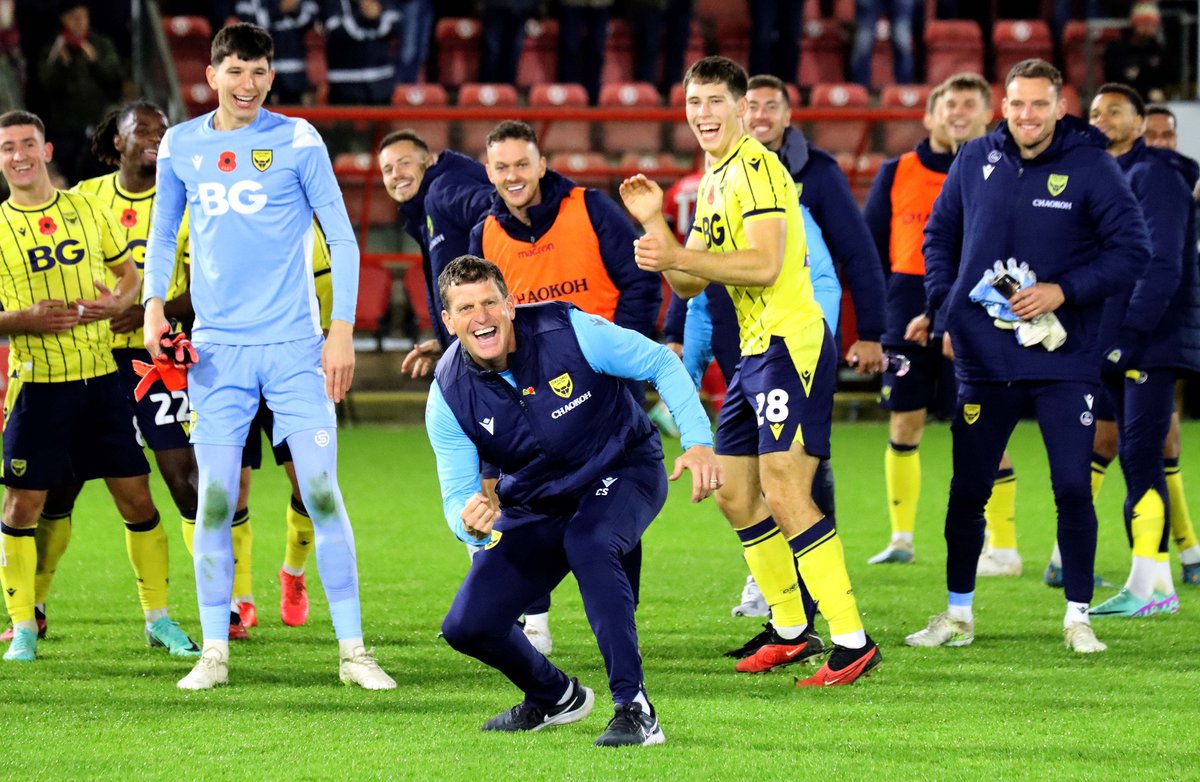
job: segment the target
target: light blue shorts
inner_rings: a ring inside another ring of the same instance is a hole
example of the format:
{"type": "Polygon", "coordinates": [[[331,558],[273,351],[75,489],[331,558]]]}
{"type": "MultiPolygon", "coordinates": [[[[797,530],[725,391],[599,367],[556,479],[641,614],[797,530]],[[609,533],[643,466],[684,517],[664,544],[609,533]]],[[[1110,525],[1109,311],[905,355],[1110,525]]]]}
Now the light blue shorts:
{"type": "Polygon", "coordinates": [[[325,393],[325,380],[320,361],[324,337],[313,337],[283,343],[245,346],[195,343],[200,361],[188,371],[188,383],[192,409],[191,442],[196,444],[244,446],[250,425],[259,405],[260,391],[274,415],[273,441],[276,446],[298,431],[336,427],[335,406],[325,393]]]}

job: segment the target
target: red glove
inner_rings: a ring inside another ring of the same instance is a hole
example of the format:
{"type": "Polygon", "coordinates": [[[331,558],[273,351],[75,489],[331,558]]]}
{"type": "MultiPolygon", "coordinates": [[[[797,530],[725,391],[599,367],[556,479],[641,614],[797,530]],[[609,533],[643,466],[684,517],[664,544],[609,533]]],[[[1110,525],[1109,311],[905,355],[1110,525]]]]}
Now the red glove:
{"type": "Polygon", "coordinates": [[[187,388],[187,367],[198,362],[198,354],[184,333],[168,334],[169,327],[164,325],[160,336],[161,352],[150,364],[135,359],[132,366],[141,379],[134,391],[135,401],[141,401],[155,382],[161,381],[170,392],[187,388]]]}

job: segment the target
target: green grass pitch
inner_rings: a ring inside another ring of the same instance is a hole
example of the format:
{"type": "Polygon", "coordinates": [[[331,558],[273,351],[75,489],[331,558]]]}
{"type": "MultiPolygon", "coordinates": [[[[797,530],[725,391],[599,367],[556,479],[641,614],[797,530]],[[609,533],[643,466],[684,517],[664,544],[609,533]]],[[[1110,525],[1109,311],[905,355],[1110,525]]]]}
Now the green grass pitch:
{"type": "MultiPolygon", "coordinates": [[[[288,628],[279,623],[277,571],[282,557],[286,478],[273,467],[256,473],[252,499],[256,596],[261,620],[250,641],[234,644],[229,688],[185,695],[174,687],[192,664],[146,647],[119,520],[101,484],[88,485],[77,507],[72,544],[62,562],[49,606],[50,632],[34,665],[0,664],[0,707],[7,733],[0,755],[4,778],[239,779],[943,779],[1180,779],[1200,777],[1200,588],[1180,587],[1182,611],[1177,617],[1096,621],[1107,654],[1074,656],[1061,643],[1062,593],[1043,587],[1039,578],[1052,542],[1054,518],[1044,452],[1035,427],[1022,424],[1011,442],[1018,473],[1018,534],[1027,572],[1019,579],[982,579],[977,592],[977,641],[965,649],[909,650],[901,640],[944,606],[942,519],[949,476],[949,436],[945,426],[931,426],[922,449],[924,482],[914,565],[868,567],[866,561],[888,538],[882,470],[885,425],[840,423],[833,431],[839,524],[865,625],[883,650],[884,664],[854,687],[807,691],[792,687],[794,670],[754,678],[736,674],[721,653],[759,630],[757,620],[729,616],[745,576],[738,543],[712,503],[689,505],[684,485],[674,485],[665,510],[647,533],[639,625],[647,683],[667,736],[666,746],[612,751],[590,746],[611,715],[602,663],[570,579],[554,594],[554,662],[597,690],[597,710],[583,722],[530,735],[482,734],[480,724],[520,698],[500,675],[454,652],[435,636],[467,563],[466,553],[444,528],[431,449],[421,428],[351,428],[341,434],[341,483],[356,530],[366,637],[400,689],[377,694],[344,687],[337,681],[335,645],[314,563],[308,568],[313,607],[308,627],[288,628]]],[[[1113,582],[1123,582],[1129,557],[1120,520],[1123,485],[1115,467],[1100,498],[1099,570],[1113,582]]],[[[193,578],[166,491],[152,478],[172,541],[172,612],[198,638],[193,578]]],[[[1200,510],[1200,423],[1184,428],[1184,473],[1200,510]]]]}

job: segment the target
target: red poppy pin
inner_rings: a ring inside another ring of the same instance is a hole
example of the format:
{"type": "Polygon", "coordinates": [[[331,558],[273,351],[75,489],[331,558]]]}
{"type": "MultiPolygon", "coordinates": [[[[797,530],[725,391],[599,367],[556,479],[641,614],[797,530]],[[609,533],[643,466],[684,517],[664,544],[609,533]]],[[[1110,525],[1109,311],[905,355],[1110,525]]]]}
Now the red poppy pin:
{"type": "Polygon", "coordinates": [[[39,219],[38,224],[39,232],[44,235],[51,235],[55,233],[58,227],[52,217],[48,216],[45,216],[39,219]]]}
{"type": "Polygon", "coordinates": [[[130,208],[123,210],[120,220],[121,225],[126,228],[132,228],[138,223],[138,215],[135,209],[130,208]]]}
{"type": "Polygon", "coordinates": [[[706,200],[709,205],[713,205],[715,198],[715,191],[714,187],[710,184],[707,194],[706,200]]]}
{"type": "Polygon", "coordinates": [[[235,154],[231,151],[225,151],[219,156],[218,166],[219,170],[226,173],[231,172],[236,169],[237,164],[235,154]]]}

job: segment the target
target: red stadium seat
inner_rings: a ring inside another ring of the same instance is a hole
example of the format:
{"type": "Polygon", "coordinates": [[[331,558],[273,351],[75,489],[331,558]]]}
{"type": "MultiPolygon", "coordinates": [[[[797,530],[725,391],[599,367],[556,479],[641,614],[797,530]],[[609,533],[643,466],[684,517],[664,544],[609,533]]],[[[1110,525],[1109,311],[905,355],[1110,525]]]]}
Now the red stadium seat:
{"type": "Polygon", "coordinates": [[[845,77],[845,35],[842,27],[838,23],[816,19],[811,19],[804,24],[804,28],[797,82],[807,88],[818,84],[843,81],[845,77]]]}
{"type": "Polygon", "coordinates": [[[526,36],[518,64],[516,82],[519,87],[528,88],[553,82],[557,78],[559,29],[557,20],[544,20],[530,19],[526,25],[526,36]]]}
{"type": "Polygon", "coordinates": [[[202,81],[193,83],[181,85],[181,89],[189,117],[198,116],[216,108],[218,102],[216,94],[210,89],[206,81],[202,81]]]}
{"type": "Polygon", "coordinates": [[[698,0],[695,11],[696,17],[720,24],[729,21],[744,20],[747,16],[747,4],[743,2],[733,2],[729,0],[698,0]]]}
{"type": "Polygon", "coordinates": [[[860,207],[864,204],[872,183],[885,159],[884,155],[876,153],[869,153],[857,156],[847,153],[839,153],[836,157],[843,171],[849,180],[852,191],[860,207]]]}
{"type": "Polygon", "coordinates": [[[610,167],[604,155],[596,152],[586,153],[559,153],[549,158],[548,166],[581,186],[597,188],[607,192],[613,178],[607,171],[610,167]]]}
{"type": "MultiPolygon", "coordinates": [[[[493,84],[465,83],[460,90],[457,104],[461,107],[518,107],[518,95],[515,87],[510,84],[493,84]]],[[[477,155],[485,150],[486,136],[498,122],[491,120],[463,121],[462,129],[461,151],[469,155],[477,155]]]]}
{"type": "Polygon", "coordinates": [[[729,19],[718,20],[715,31],[715,38],[717,46],[717,54],[733,60],[744,67],[748,67],[751,27],[747,16],[743,14],[729,19]]]}
{"type": "MultiPolygon", "coordinates": [[[[813,121],[809,137],[814,144],[831,152],[858,152],[864,134],[870,126],[864,121],[828,120],[813,121]]],[[[810,102],[812,108],[832,109],[843,108],[864,108],[869,106],[869,95],[866,89],[860,85],[851,83],[841,84],[820,84],[813,90],[810,102]]]]}
{"type": "MultiPolygon", "coordinates": [[[[662,149],[660,125],[656,122],[636,121],[608,121],[601,124],[601,149],[609,153],[622,154],[629,151],[640,152],[657,152],[662,149]]],[[[659,95],[652,84],[638,82],[603,85],[598,104],[606,108],[659,107],[659,95]]]]}
{"type": "MultiPolygon", "coordinates": [[[[884,150],[888,155],[898,155],[910,149],[926,137],[927,133],[921,120],[911,121],[890,121],[884,123],[884,136],[883,140],[884,150]]],[[[932,87],[927,85],[890,85],[883,88],[881,96],[881,104],[883,108],[893,108],[924,109],[932,87]]]]}
{"type": "Polygon", "coordinates": [[[1098,85],[1103,79],[1103,58],[1108,45],[1120,37],[1120,30],[1113,28],[1094,28],[1090,30],[1086,21],[1072,20],[1066,24],[1063,34],[1064,70],[1064,79],[1067,83],[1079,86],[1087,85],[1089,81],[1089,71],[1092,77],[1091,83],[1098,85]],[[1090,40],[1092,66],[1089,70],[1088,50],[1090,40]]]}
{"type": "Polygon", "coordinates": [[[926,83],[938,84],[957,72],[983,73],[982,36],[978,24],[971,20],[931,20],[926,23],[924,38],[926,49],[926,83]]]}
{"type": "Polygon", "coordinates": [[[621,19],[612,19],[609,24],[608,36],[606,42],[603,66],[601,74],[601,84],[606,85],[627,82],[633,80],[633,54],[632,37],[627,23],[621,19]]]}
{"type": "Polygon", "coordinates": [[[310,28],[305,35],[306,57],[306,65],[310,82],[315,88],[317,105],[324,105],[328,102],[327,61],[323,36],[314,28],[310,28]]]}
{"type": "Polygon", "coordinates": [[[357,234],[365,214],[372,225],[387,225],[396,220],[396,207],[384,188],[374,155],[365,153],[340,153],[333,158],[333,169],[339,183],[350,220],[357,234]],[[363,205],[366,197],[370,199],[369,205],[363,205]]]}
{"type": "Polygon", "coordinates": [[[188,84],[198,82],[205,82],[205,70],[211,59],[211,41],[213,34],[210,24],[203,16],[169,16],[162,19],[164,30],[180,84],[188,84]]]}
{"type": "MultiPolygon", "coordinates": [[[[381,266],[371,265],[361,265],[359,272],[359,284],[355,318],[355,330],[371,333],[380,339],[390,305],[393,281],[391,272],[381,266]]],[[[421,305],[426,305],[423,294],[420,298],[421,305]]]]}
{"type": "Polygon", "coordinates": [[[1074,85],[1068,84],[1063,84],[1062,95],[1066,102],[1066,113],[1080,117],[1085,117],[1085,112],[1078,90],[1074,85]]]}
{"type": "MultiPolygon", "coordinates": [[[[540,150],[546,155],[562,152],[588,152],[591,148],[590,123],[583,121],[555,121],[548,124],[539,134],[540,150]]],[[[536,84],[529,93],[529,104],[531,108],[552,107],[565,107],[586,108],[588,104],[586,90],[580,84],[536,84]]]]}
{"type": "Polygon", "coordinates": [[[870,77],[872,87],[878,88],[890,84],[894,79],[894,63],[891,39],[892,30],[890,20],[881,17],[877,22],[876,31],[876,37],[870,65],[870,77]]]}
{"type": "Polygon", "coordinates": [[[448,17],[438,20],[435,30],[435,38],[437,46],[439,83],[446,86],[455,87],[474,80],[478,78],[480,66],[480,51],[481,25],[479,21],[469,18],[452,18],[448,17]]]}
{"type": "MultiPolygon", "coordinates": [[[[448,97],[445,89],[439,84],[421,84],[395,86],[391,102],[393,106],[430,107],[445,107],[448,103],[448,97]]],[[[436,152],[449,146],[449,123],[442,121],[409,121],[401,120],[393,125],[393,129],[400,128],[410,128],[420,134],[432,151],[436,152]]]]}
{"type": "Polygon", "coordinates": [[[834,0],[833,5],[833,14],[832,18],[840,22],[854,22],[856,17],[855,0],[834,0]]]}
{"type": "Polygon", "coordinates": [[[994,70],[997,79],[1003,80],[1014,64],[1026,59],[1037,58],[1049,61],[1053,60],[1053,46],[1048,25],[1043,20],[1034,19],[1030,20],[999,20],[994,24],[992,36],[995,51],[994,70]]]}
{"type": "Polygon", "coordinates": [[[685,110],[685,91],[682,83],[677,83],[671,87],[669,95],[668,106],[678,109],[678,120],[670,125],[668,129],[668,147],[676,153],[692,155],[697,153],[698,145],[690,126],[686,123],[685,110]]]}
{"type": "Polygon", "coordinates": [[[630,152],[623,155],[619,163],[619,168],[636,170],[659,182],[665,188],[668,182],[691,173],[692,165],[682,165],[671,153],[642,153],[630,152]]]}

